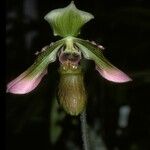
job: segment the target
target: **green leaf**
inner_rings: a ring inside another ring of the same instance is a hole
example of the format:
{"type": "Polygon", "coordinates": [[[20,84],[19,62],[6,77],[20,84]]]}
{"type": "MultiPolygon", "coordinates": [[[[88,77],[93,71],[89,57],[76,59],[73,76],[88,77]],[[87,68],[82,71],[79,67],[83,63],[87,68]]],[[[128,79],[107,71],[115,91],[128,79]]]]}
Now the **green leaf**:
{"type": "Polygon", "coordinates": [[[59,107],[60,109],[57,98],[55,96],[54,98],[53,96],[51,105],[50,120],[50,135],[49,133],[50,137],[50,142],[51,140],[52,144],[55,144],[58,140],[61,135],[63,129],[60,123],[61,123],[61,122],[64,118],[66,115],[64,112],[65,111],[59,111],[59,107]]]}
{"type": "Polygon", "coordinates": [[[77,36],[80,32],[81,27],[86,23],[95,17],[91,14],[87,12],[82,11],[76,8],[73,1],[67,6],[68,7],[53,10],[48,13],[44,18],[51,26],[53,30],[54,34],[54,35],[58,35],[62,37],[71,36],[77,36]]]}

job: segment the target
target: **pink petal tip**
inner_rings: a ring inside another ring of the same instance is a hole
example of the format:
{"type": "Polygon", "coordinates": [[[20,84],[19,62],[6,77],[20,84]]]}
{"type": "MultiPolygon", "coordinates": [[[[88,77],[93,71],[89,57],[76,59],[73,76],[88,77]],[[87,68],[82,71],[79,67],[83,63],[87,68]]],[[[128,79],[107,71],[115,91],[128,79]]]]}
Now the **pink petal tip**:
{"type": "Polygon", "coordinates": [[[19,94],[25,94],[30,92],[36,88],[42,79],[43,77],[47,72],[47,70],[44,70],[43,72],[39,74],[34,77],[30,78],[26,72],[23,73],[15,79],[9,83],[8,83],[6,92],[8,93],[19,94]]]}
{"type": "Polygon", "coordinates": [[[115,67],[103,69],[101,69],[97,66],[96,65],[96,69],[102,76],[103,77],[108,80],[114,82],[118,83],[122,83],[132,81],[132,79],[127,75],[123,72],[117,68],[115,67]]]}

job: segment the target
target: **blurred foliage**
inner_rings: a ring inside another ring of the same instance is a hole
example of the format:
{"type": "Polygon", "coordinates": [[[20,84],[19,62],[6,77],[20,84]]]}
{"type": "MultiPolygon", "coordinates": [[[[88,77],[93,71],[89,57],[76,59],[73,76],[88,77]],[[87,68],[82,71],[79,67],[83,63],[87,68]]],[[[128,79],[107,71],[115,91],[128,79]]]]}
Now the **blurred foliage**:
{"type": "MultiPolygon", "coordinates": [[[[76,6],[81,9],[92,13],[96,17],[83,28],[80,36],[85,39],[97,42],[105,47],[104,54],[112,63],[125,72],[133,78],[133,82],[121,84],[110,83],[104,79],[95,71],[95,67],[92,61],[83,60],[82,64],[85,71],[85,82],[88,94],[87,117],[90,139],[93,150],[149,150],[150,148],[150,97],[150,67],[149,54],[150,44],[149,40],[150,30],[150,6],[146,0],[119,1],[115,0],[105,0],[81,1],[75,0],[76,6]],[[130,110],[129,115],[121,113],[121,108],[127,105],[130,110]],[[119,126],[119,118],[125,115],[126,126],[119,126]]],[[[9,150],[30,150],[34,149],[39,150],[46,150],[50,149],[55,150],[59,149],[70,150],[82,150],[82,144],[79,117],[73,117],[66,115],[62,109],[58,106],[56,98],[59,79],[58,70],[59,62],[50,64],[48,74],[42,81],[38,88],[30,94],[24,95],[16,95],[6,94],[6,149],[9,150]]],[[[37,0],[6,0],[6,46],[7,50],[6,69],[6,81],[9,82],[33,63],[35,56],[35,52],[58,38],[53,36],[50,28],[47,22],[43,18],[47,12],[53,9],[67,6],[71,1],[62,1],[47,0],[43,1],[37,0]]]]}

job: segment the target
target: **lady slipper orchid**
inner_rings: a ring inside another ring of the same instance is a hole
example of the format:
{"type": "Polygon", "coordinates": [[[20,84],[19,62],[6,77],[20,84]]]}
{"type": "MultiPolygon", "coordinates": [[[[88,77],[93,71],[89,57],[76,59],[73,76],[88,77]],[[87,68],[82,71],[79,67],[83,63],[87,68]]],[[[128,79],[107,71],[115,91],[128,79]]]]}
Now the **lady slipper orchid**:
{"type": "Polygon", "coordinates": [[[79,67],[80,60],[83,58],[95,61],[96,66],[96,70],[106,79],[110,81],[120,83],[124,82],[131,81],[131,78],[124,73],[109,62],[104,56],[102,52],[104,48],[100,45],[97,45],[93,42],[92,42],[78,38],[77,37],[80,32],[81,27],[89,21],[95,17],[92,14],[82,11],[76,8],[73,1],[67,6],[68,7],[53,10],[48,13],[44,18],[50,25],[53,31],[55,37],[57,35],[63,38],[46,47],[38,54],[37,58],[31,67],[30,67],[23,73],[7,85],[7,92],[17,94],[24,94],[29,92],[35,89],[38,85],[44,76],[47,72],[47,68],[49,64],[55,61],[58,56],[60,64],[64,68],[71,67],[71,72],[73,72],[72,68],[73,69],[79,67]]]}

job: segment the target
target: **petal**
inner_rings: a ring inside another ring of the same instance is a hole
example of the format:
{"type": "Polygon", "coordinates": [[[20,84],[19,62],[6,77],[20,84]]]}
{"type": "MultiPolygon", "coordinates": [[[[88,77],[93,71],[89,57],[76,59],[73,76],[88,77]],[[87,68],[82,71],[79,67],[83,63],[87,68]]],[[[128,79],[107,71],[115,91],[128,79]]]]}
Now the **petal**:
{"type": "Polygon", "coordinates": [[[36,75],[34,78],[28,77],[28,76],[27,72],[22,73],[22,74],[12,81],[7,85],[7,91],[5,91],[10,93],[17,94],[25,94],[35,89],[38,85],[42,79],[45,74],[46,76],[47,70],[47,69],[45,70],[41,73],[36,75]]]}
{"type": "Polygon", "coordinates": [[[56,60],[56,56],[58,51],[63,44],[63,40],[61,40],[56,42],[51,46],[49,46],[45,49],[46,50],[41,52],[31,67],[30,67],[23,73],[15,79],[9,83],[8,83],[6,92],[17,94],[24,94],[29,92],[35,89],[40,82],[43,76],[46,74],[47,70],[48,64],[55,61],[56,60]]]}
{"type": "Polygon", "coordinates": [[[76,36],[80,33],[80,29],[83,25],[95,17],[91,14],[87,12],[82,11],[76,8],[73,1],[67,6],[68,7],[56,9],[49,12],[44,18],[51,26],[53,30],[54,34],[54,35],[58,35],[62,37],[71,36],[76,36]]]}
{"type": "Polygon", "coordinates": [[[80,39],[77,39],[76,37],[76,44],[79,48],[80,50],[83,54],[86,59],[89,59],[95,61],[96,65],[96,70],[106,79],[113,82],[117,82],[119,83],[131,81],[132,79],[129,77],[124,73],[109,62],[104,56],[102,52],[103,48],[102,50],[99,46],[94,45],[88,41],[80,39]]]}
{"type": "Polygon", "coordinates": [[[113,82],[121,83],[130,81],[133,80],[124,73],[122,71],[115,67],[111,67],[110,69],[101,69],[97,66],[96,65],[96,70],[106,79],[113,82]]]}

